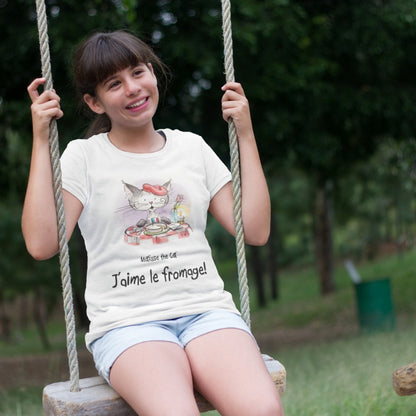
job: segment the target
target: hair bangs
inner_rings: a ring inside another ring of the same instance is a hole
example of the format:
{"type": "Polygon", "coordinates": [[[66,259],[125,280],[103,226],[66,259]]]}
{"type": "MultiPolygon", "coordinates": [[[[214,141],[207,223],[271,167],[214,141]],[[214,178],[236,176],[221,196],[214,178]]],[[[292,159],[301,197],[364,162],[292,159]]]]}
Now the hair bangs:
{"type": "Polygon", "coordinates": [[[78,52],[75,60],[74,77],[80,93],[94,95],[97,86],[115,73],[126,68],[136,66],[142,63],[154,63],[153,54],[147,45],[137,38],[126,32],[120,31],[111,33],[99,33],[91,37],[78,52]]]}
{"type": "Polygon", "coordinates": [[[99,47],[95,49],[95,55],[92,59],[96,62],[92,62],[90,78],[95,85],[98,85],[117,72],[126,68],[136,66],[142,63],[147,63],[147,57],[138,48],[134,48],[134,45],[127,44],[124,42],[118,42],[117,39],[110,38],[104,39],[99,43],[99,47]],[[100,67],[99,71],[95,70],[100,67]]]}

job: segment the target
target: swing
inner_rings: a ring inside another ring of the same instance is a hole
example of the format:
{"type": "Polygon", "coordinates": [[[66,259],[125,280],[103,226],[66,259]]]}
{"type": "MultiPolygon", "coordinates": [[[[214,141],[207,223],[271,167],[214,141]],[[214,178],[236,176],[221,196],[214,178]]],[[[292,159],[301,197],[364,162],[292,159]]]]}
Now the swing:
{"type": "Polygon", "coordinates": [[[412,395],[416,394],[416,362],[408,365],[401,367],[393,372],[392,381],[395,392],[400,396],[405,396],[412,395]]]}
{"type": "MultiPolygon", "coordinates": [[[[59,257],[62,285],[66,329],[68,361],[70,373],[70,381],[60,382],[46,386],[43,391],[43,407],[45,415],[77,415],[81,416],[94,415],[104,416],[109,415],[128,416],[136,414],[120,396],[99,376],[87,378],[80,380],[76,346],[75,321],[74,315],[68,250],[62,192],[62,182],[59,158],[58,133],[56,120],[52,120],[50,128],[50,153],[52,164],[54,193],[57,212],[59,247],[59,257]]],[[[239,170],[239,158],[237,136],[233,122],[230,120],[228,128],[230,151],[235,224],[236,222],[236,244],[241,315],[250,328],[250,321],[249,300],[243,229],[241,217],[241,192],[239,170]]],[[[52,82],[46,11],[44,0],[36,0],[37,19],[41,57],[42,75],[46,78],[45,89],[52,89],[52,82]]],[[[223,30],[226,82],[234,81],[231,26],[230,0],[222,0],[223,30]]],[[[284,365],[263,353],[263,358],[269,372],[279,392],[284,393],[286,386],[286,373],[284,365]]],[[[214,410],[211,404],[196,391],[195,396],[200,412],[214,410]]]]}

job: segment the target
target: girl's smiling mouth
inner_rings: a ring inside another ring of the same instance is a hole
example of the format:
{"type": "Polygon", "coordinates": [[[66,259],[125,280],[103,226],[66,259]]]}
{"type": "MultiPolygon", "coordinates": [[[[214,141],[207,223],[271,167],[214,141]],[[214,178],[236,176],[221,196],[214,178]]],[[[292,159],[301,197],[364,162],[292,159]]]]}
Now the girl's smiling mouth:
{"type": "Polygon", "coordinates": [[[146,97],[141,100],[127,106],[126,108],[129,109],[135,109],[140,107],[147,102],[148,98],[146,97]]]}

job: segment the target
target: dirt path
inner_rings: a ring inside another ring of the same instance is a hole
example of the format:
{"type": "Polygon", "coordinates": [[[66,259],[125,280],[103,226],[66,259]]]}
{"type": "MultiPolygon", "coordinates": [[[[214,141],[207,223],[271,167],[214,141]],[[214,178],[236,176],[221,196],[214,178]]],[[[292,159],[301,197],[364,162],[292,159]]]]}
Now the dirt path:
{"type": "MultiPolygon", "coordinates": [[[[0,390],[11,389],[17,387],[26,387],[46,385],[58,381],[64,381],[69,379],[69,373],[66,353],[59,353],[55,352],[47,354],[0,359],[0,390]]],[[[97,375],[94,365],[91,358],[91,354],[87,351],[81,350],[78,354],[80,374],[81,378],[97,375]]]]}
{"type": "MultiPolygon", "coordinates": [[[[15,357],[0,359],[0,390],[5,390],[17,387],[25,387],[46,385],[55,382],[68,380],[69,376],[66,352],[59,353],[55,352],[47,354],[19,357],[15,357]]],[[[337,339],[354,335],[358,332],[357,326],[347,326],[343,325],[327,327],[314,327],[313,325],[305,328],[295,329],[277,329],[264,333],[255,333],[256,338],[261,348],[262,352],[272,354],[282,348],[288,348],[298,345],[332,341],[337,339]]],[[[97,375],[90,353],[84,349],[80,349],[78,354],[80,377],[83,378],[97,375]]]]}
{"type": "Polygon", "coordinates": [[[329,342],[359,334],[359,329],[358,325],[350,324],[338,324],[329,326],[316,325],[312,324],[303,328],[289,328],[275,329],[271,331],[260,333],[253,332],[260,347],[263,352],[274,352],[292,347],[310,344],[315,344],[323,342],[329,342]]]}

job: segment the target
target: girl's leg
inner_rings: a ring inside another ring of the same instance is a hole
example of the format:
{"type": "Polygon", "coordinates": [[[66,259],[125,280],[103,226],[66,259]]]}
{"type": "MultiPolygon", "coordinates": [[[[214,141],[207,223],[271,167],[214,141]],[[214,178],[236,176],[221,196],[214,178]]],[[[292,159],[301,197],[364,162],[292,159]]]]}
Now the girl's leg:
{"type": "Polygon", "coordinates": [[[110,374],[110,381],[112,386],[129,404],[140,416],[165,416],[170,415],[193,416],[200,415],[194,397],[192,378],[188,360],[184,351],[180,346],[172,342],[156,341],[139,343],[128,349],[118,357],[112,367],[110,374]]]}
{"type": "Polygon", "coordinates": [[[196,388],[201,394],[215,406],[222,416],[283,416],[284,414],[279,394],[269,374],[256,344],[252,337],[244,331],[237,329],[220,329],[198,337],[189,342],[185,350],[188,356],[196,388]]]}

